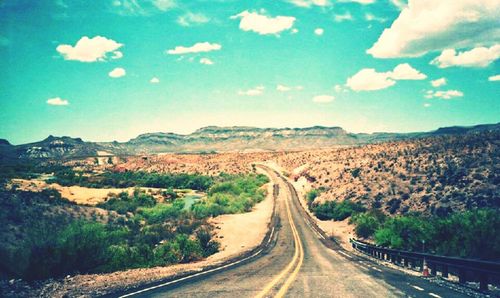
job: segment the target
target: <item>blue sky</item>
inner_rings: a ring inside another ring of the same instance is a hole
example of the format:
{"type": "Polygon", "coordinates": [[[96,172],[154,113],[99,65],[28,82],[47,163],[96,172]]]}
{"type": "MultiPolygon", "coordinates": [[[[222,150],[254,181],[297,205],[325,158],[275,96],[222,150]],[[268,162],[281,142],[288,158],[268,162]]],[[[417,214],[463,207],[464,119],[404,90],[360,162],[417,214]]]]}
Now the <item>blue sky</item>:
{"type": "Polygon", "coordinates": [[[431,130],[443,126],[500,122],[500,2],[493,0],[422,0],[418,1],[386,0],[291,0],[287,1],[173,0],[113,0],[91,1],[75,0],[5,0],[0,5],[0,64],[0,136],[16,144],[40,140],[49,135],[68,135],[94,141],[125,141],[141,133],[162,131],[189,133],[200,127],[210,125],[245,125],[263,127],[339,126],[354,132],[431,130]]]}

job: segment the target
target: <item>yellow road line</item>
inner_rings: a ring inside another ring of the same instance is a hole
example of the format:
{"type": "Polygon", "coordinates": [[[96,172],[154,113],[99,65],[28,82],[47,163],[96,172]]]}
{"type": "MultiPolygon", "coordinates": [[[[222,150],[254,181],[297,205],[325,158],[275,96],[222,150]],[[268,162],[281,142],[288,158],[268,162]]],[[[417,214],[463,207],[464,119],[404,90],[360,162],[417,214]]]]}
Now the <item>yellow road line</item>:
{"type": "Polygon", "coordinates": [[[293,267],[298,258],[299,258],[297,265],[292,273],[285,282],[279,291],[277,297],[282,297],[286,292],[298,273],[303,262],[304,254],[302,244],[297,230],[293,221],[288,201],[286,198],[285,201],[287,211],[287,215],[294,239],[294,255],[292,259],[288,265],[255,297],[260,298],[264,297],[293,267]]]}
{"type": "MultiPolygon", "coordinates": [[[[278,298],[284,297],[285,295],[292,283],[296,278],[299,272],[304,259],[304,253],[302,243],[299,235],[293,220],[290,221],[293,230],[294,230],[296,237],[298,241],[300,253],[299,261],[297,265],[292,273],[288,278],[279,291],[275,297],[278,298]]],[[[291,219],[291,214],[290,209],[288,205],[288,200],[287,203],[287,208],[289,212],[289,216],[291,219]]]]}

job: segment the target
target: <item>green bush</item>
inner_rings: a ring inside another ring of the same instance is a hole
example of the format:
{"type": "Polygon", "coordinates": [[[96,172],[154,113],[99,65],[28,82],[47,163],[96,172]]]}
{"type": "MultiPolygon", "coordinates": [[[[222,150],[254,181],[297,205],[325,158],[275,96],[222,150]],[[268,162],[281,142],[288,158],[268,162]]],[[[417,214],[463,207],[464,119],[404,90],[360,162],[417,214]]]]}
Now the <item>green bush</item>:
{"type": "Polygon", "coordinates": [[[328,201],[321,204],[317,204],[312,206],[312,210],[316,217],[321,220],[331,220],[340,221],[345,219],[349,217],[354,214],[362,212],[366,210],[361,204],[352,202],[348,200],[345,200],[339,203],[335,201],[328,201]]]}
{"type": "Polygon", "coordinates": [[[267,177],[263,175],[256,175],[252,174],[247,176],[239,175],[234,176],[226,175],[221,175],[221,181],[217,182],[209,189],[207,197],[193,204],[192,210],[196,218],[203,218],[213,216],[217,216],[221,214],[232,214],[246,212],[250,211],[253,206],[265,198],[265,192],[260,187],[269,181],[267,177]]]}
{"type": "Polygon", "coordinates": [[[353,223],[355,226],[355,232],[358,237],[367,238],[372,237],[374,234],[384,222],[385,220],[385,215],[380,211],[375,209],[364,213],[360,213],[356,214],[351,218],[350,223],[353,223]]]}

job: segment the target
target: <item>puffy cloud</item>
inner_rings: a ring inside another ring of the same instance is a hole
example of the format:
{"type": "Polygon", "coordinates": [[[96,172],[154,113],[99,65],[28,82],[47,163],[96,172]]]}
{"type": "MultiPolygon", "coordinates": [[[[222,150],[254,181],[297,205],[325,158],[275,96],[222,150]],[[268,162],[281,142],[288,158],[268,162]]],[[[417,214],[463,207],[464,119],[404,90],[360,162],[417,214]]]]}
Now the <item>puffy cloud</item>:
{"type": "Polygon", "coordinates": [[[494,44],[500,42],[500,29],[498,25],[498,17],[500,13],[500,1],[492,0],[408,0],[408,6],[403,8],[399,16],[392,24],[390,28],[384,30],[376,42],[367,52],[377,58],[417,57],[433,51],[455,48],[463,48],[494,44]]]}
{"type": "Polygon", "coordinates": [[[433,80],[431,81],[431,85],[434,87],[438,87],[443,86],[447,84],[447,82],[445,78],[438,78],[440,79],[433,80]]]}
{"type": "Polygon", "coordinates": [[[276,90],[280,92],[286,92],[294,90],[303,90],[303,86],[288,86],[280,84],[279,83],[276,87],[276,90]]]}
{"type": "Polygon", "coordinates": [[[219,44],[215,43],[204,42],[200,42],[202,43],[197,43],[190,47],[178,46],[173,49],[165,51],[167,52],[165,53],[172,55],[187,54],[192,53],[207,52],[212,51],[219,50],[223,47],[219,44]]]}
{"type": "Polygon", "coordinates": [[[447,100],[455,97],[462,97],[464,94],[460,91],[456,90],[436,91],[428,90],[425,95],[424,97],[429,99],[432,98],[439,98],[447,100]]]}
{"type": "Polygon", "coordinates": [[[202,64],[209,65],[213,65],[214,63],[211,59],[207,58],[201,58],[199,62],[202,64]]]}
{"type": "Polygon", "coordinates": [[[258,86],[256,87],[248,90],[242,91],[243,90],[238,91],[238,95],[243,96],[257,96],[262,95],[265,89],[265,87],[263,86],[258,86]]]}
{"type": "Polygon", "coordinates": [[[422,80],[427,78],[428,77],[424,74],[423,74],[409,65],[408,63],[403,63],[405,64],[401,64],[397,65],[391,73],[389,73],[389,77],[392,79],[397,80],[422,80]]]}
{"type": "Polygon", "coordinates": [[[399,9],[403,9],[403,8],[407,7],[407,2],[404,0],[391,0],[390,2],[399,9]]]}
{"type": "Polygon", "coordinates": [[[485,47],[478,47],[471,50],[457,53],[454,49],[448,49],[444,50],[441,54],[430,62],[440,68],[446,68],[454,66],[469,67],[485,67],[489,65],[496,60],[500,58],[500,43],[489,48],[485,47]]]}
{"type": "Polygon", "coordinates": [[[56,98],[51,98],[47,100],[47,104],[51,105],[62,106],[69,105],[69,101],[65,99],[61,99],[60,97],[54,97],[56,98]]]}
{"type": "Polygon", "coordinates": [[[394,85],[396,83],[394,80],[390,79],[387,73],[379,73],[374,69],[370,68],[366,68],[361,70],[353,76],[348,79],[346,85],[350,88],[355,91],[370,91],[384,89],[394,85]]]}
{"type": "Polygon", "coordinates": [[[488,81],[500,81],[500,74],[498,75],[490,76],[488,79],[488,81]]]}
{"type": "Polygon", "coordinates": [[[430,103],[424,103],[423,106],[424,108],[428,108],[432,106],[431,105],[430,103]]]}
{"type": "Polygon", "coordinates": [[[310,8],[308,7],[316,6],[320,6],[322,7],[331,5],[330,1],[328,0],[289,0],[289,2],[299,7],[310,8]]]}
{"type": "Polygon", "coordinates": [[[347,80],[346,86],[355,91],[371,91],[383,89],[390,87],[396,84],[396,80],[422,80],[428,77],[426,75],[421,73],[406,63],[395,66],[394,71],[384,72],[378,72],[374,69],[370,68],[366,68],[361,70],[347,80]]]}
{"type": "Polygon", "coordinates": [[[153,77],[150,81],[150,83],[155,84],[159,83],[160,82],[159,78],[155,77],[153,77]]]}
{"type": "Polygon", "coordinates": [[[314,34],[319,36],[323,35],[324,31],[324,29],[322,28],[317,28],[314,30],[314,34]]]}
{"type": "Polygon", "coordinates": [[[332,102],[335,98],[334,96],[330,95],[317,95],[312,98],[312,101],[316,103],[327,103],[332,102]]]}
{"type": "Polygon", "coordinates": [[[176,1],[174,0],[153,0],[152,3],[155,7],[162,11],[166,11],[176,6],[176,1]]]}
{"type": "Polygon", "coordinates": [[[353,19],[353,17],[350,12],[347,12],[343,14],[334,14],[334,20],[335,22],[352,21],[353,19]]]}
{"type": "Polygon", "coordinates": [[[75,60],[85,62],[105,61],[108,53],[113,52],[112,58],[115,59],[121,58],[123,55],[117,50],[124,45],[111,39],[104,37],[100,36],[96,36],[92,38],[88,38],[87,36],[83,36],[74,46],[63,44],[57,46],[56,50],[63,56],[65,60],[75,60]]]}
{"type": "Polygon", "coordinates": [[[295,21],[295,17],[287,16],[283,16],[269,17],[265,15],[260,14],[256,12],[243,11],[239,14],[231,17],[231,19],[236,19],[241,18],[239,28],[244,31],[252,31],[257,33],[261,35],[273,34],[277,34],[285,30],[291,29],[295,21]]]}
{"type": "Polygon", "coordinates": [[[189,12],[179,17],[178,16],[177,23],[179,24],[186,27],[198,24],[201,24],[209,22],[210,20],[208,17],[203,14],[199,13],[193,13],[189,12]]]}
{"type": "Polygon", "coordinates": [[[117,78],[122,77],[126,75],[126,73],[125,69],[119,67],[114,69],[108,73],[109,76],[113,78],[117,78]]]}

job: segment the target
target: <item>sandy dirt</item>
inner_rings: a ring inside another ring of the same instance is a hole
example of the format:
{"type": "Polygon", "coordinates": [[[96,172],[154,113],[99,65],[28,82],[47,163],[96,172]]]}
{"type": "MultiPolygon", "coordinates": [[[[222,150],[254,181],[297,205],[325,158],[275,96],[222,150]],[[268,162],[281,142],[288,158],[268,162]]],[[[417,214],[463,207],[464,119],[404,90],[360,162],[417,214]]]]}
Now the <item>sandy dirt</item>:
{"type": "MultiPolygon", "coordinates": [[[[94,206],[105,201],[110,194],[114,194],[116,195],[122,192],[126,192],[130,195],[134,192],[135,188],[134,187],[124,188],[90,188],[78,186],[72,186],[66,187],[55,183],[51,184],[47,184],[45,181],[33,179],[32,180],[20,179],[12,179],[11,184],[17,186],[19,190],[28,191],[32,191],[36,192],[41,191],[44,189],[55,189],[60,193],[62,197],[78,204],[94,206]]],[[[164,198],[159,194],[166,189],[141,187],[138,188],[152,195],[160,201],[164,198]]],[[[194,191],[176,190],[176,192],[186,195],[202,194],[194,191]]]]}
{"type": "Polygon", "coordinates": [[[273,191],[271,182],[266,185],[267,189],[267,197],[261,202],[255,205],[252,212],[241,214],[234,214],[222,215],[212,219],[210,221],[216,228],[216,239],[221,245],[221,251],[207,259],[213,259],[228,258],[250,250],[259,245],[267,232],[271,217],[274,204],[272,196],[273,191]]]}

